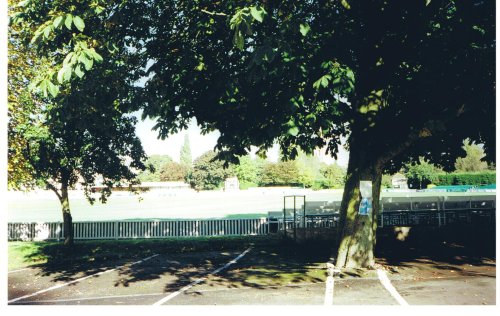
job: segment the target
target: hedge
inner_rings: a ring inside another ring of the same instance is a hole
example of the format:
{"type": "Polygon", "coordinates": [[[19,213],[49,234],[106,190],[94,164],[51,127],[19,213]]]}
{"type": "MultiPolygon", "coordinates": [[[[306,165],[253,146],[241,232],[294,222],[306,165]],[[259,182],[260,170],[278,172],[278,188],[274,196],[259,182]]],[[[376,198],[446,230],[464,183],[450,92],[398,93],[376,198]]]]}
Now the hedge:
{"type": "Polygon", "coordinates": [[[477,173],[444,173],[438,174],[437,180],[435,184],[440,185],[475,185],[496,184],[496,172],[479,172],[477,173]]]}

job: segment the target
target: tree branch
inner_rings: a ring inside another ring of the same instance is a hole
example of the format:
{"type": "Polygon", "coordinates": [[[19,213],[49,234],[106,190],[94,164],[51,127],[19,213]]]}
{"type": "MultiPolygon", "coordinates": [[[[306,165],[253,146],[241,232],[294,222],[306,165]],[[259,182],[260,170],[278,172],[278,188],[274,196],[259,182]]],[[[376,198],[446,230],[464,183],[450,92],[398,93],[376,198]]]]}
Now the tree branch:
{"type": "Polygon", "coordinates": [[[57,188],[52,184],[48,182],[46,182],[47,187],[55,193],[59,199],[60,200],[62,200],[62,197],[60,193],[59,193],[57,188]]]}
{"type": "Polygon", "coordinates": [[[386,151],[384,155],[379,159],[377,163],[377,167],[384,166],[387,162],[395,157],[411,146],[414,142],[421,138],[430,137],[438,131],[437,126],[443,127],[450,121],[466,113],[465,106],[463,105],[454,111],[451,111],[448,116],[439,120],[429,119],[423,124],[422,128],[418,129],[414,132],[409,134],[403,142],[397,143],[386,151]]]}
{"type": "Polygon", "coordinates": [[[218,12],[211,12],[204,9],[201,9],[201,12],[206,13],[210,15],[223,16],[228,16],[227,14],[218,12]]]}

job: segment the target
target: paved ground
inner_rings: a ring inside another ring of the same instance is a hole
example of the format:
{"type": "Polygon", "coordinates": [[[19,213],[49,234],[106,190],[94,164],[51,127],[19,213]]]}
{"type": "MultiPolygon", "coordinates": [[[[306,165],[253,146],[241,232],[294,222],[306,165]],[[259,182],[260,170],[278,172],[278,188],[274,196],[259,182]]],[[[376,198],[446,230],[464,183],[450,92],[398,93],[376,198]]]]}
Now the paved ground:
{"type": "MultiPolygon", "coordinates": [[[[236,262],[229,265],[244,249],[235,251],[176,254],[161,254],[143,262],[129,265],[137,260],[125,260],[101,263],[91,268],[49,268],[45,266],[9,273],[8,304],[38,305],[151,305],[172,294],[179,294],[167,301],[163,305],[310,305],[323,305],[325,297],[326,266],[327,254],[302,255],[284,250],[270,251],[266,249],[254,248],[236,262]],[[69,282],[73,283],[16,301],[11,300],[69,282]],[[75,282],[80,278],[109,270],[120,265],[118,269],[75,282]],[[209,273],[223,265],[227,268],[215,275],[209,273]],[[192,282],[205,277],[203,281],[196,284],[192,282]]],[[[399,294],[411,305],[496,305],[496,261],[491,259],[462,257],[444,261],[420,257],[395,262],[390,258],[380,258],[378,262],[399,294]]],[[[334,283],[333,305],[400,305],[381,283],[375,271],[367,272],[361,277],[354,271],[345,271],[334,283]]]]}

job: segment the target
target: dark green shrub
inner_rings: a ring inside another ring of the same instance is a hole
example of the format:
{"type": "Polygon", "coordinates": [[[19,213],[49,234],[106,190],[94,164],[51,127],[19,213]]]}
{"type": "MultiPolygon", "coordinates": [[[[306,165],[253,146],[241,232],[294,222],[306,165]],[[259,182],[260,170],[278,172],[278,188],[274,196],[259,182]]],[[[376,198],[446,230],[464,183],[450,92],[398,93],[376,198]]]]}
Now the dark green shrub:
{"type": "Polygon", "coordinates": [[[477,185],[492,184],[496,183],[496,172],[479,172],[477,173],[444,173],[438,174],[436,185],[477,185]]]}

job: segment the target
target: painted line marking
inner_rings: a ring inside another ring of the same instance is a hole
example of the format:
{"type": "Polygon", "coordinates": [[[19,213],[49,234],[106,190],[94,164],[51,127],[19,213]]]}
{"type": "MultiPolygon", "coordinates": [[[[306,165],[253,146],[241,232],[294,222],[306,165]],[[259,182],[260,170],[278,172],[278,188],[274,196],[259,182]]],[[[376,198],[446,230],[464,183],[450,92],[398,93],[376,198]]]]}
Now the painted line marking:
{"type": "Polygon", "coordinates": [[[198,279],[185,286],[179,290],[167,296],[153,304],[154,305],[161,305],[177,296],[178,295],[187,290],[200,283],[205,281],[210,275],[214,275],[227,268],[231,265],[235,263],[252,249],[250,246],[249,248],[232,260],[221,267],[209,273],[204,277],[198,279]]]}
{"type": "MultiPolygon", "coordinates": [[[[75,283],[82,281],[86,279],[107,273],[111,272],[123,267],[128,266],[126,265],[121,265],[123,266],[118,266],[112,269],[107,270],[96,273],[65,283],[61,284],[42,290],[38,291],[34,293],[25,295],[8,301],[8,303],[12,303],[23,299],[31,297],[53,290],[69,285],[75,283]]],[[[156,254],[141,260],[134,262],[128,265],[130,266],[141,263],[159,255],[160,254],[156,254]]]]}
{"type": "MultiPolygon", "coordinates": [[[[46,300],[24,301],[19,304],[47,303],[69,302],[78,301],[101,300],[107,299],[118,298],[138,297],[161,296],[166,294],[163,292],[159,292],[157,293],[131,294],[117,295],[106,296],[92,297],[72,298],[64,299],[46,300]]],[[[197,290],[193,292],[200,293],[205,293],[227,291],[235,291],[254,290],[250,287],[245,288],[227,288],[215,289],[197,290]]],[[[319,285],[319,283],[313,282],[307,283],[301,283],[290,285],[283,285],[277,286],[271,285],[267,286],[263,286],[260,288],[271,288],[273,289],[290,287],[291,288],[302,286],[315,285],[319,285]]],[[[16,303],[12,304],[16,306],[16,303]]]]}
{"type": "Polygon", "coordinates": [[[19,272],[27,270],[29,270],[32,268],[25,268],[16,270],[8,271],[8,274],[13,273],[19,272]]]}
{"type": "Polygon", "coordinates": [[[324,305],[333,305],[334,284],[334,280],[333,276],[329,276],[327,277],[326,286],[324,302],[324,305]]]}
{"type": "Polygon", "coordinates": [[[377,269],[377,273],[380,281],[382,284],[386,289],[396,300],[400,305],[409,306],[409,305],[406,301],[397,291],[391,283],[386,274],[385,271],[381,270],[382,269],[377,269]]]}
{"type": "Polygon", "coordinates": [[[325,294],[324,301],[324,305],[333,305],[334,287],[334,277],[339,275],[341,271],[339,270],[341,269],[335,268],[335,267],[332,261],[328,261],[326,265],[327,265],[327,269],[328,275],[326,282],[325,294]]]}
{"type": "Polygon", "coordinates": [[[94,300],[98,300],[116,298],[140,297],[147,296],[160,296],[165,294],[161,292],[159,293],[152,293],[136,294],[118,295],[106,296],[94,297],[72,298],[65,299],[47,300],[27,301],[23,301],[22,304],[37,303],[47,303],[68,302],[77,301],[94,300]]]}

